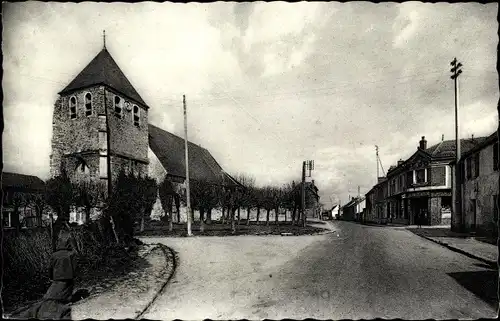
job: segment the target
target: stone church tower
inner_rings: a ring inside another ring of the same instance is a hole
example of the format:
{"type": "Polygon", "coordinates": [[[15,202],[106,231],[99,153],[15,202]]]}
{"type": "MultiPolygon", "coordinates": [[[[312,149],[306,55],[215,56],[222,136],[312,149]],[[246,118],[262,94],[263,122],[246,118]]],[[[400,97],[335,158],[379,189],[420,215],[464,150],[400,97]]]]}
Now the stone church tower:
{"type": "Polygon", "coordinates": [[[121,70],[105,47],[60,93],[55,104],[53,118],[52,153],[50,158],[51,176],[57,176],[63,167],[72,180],[89,179],[107,184],[109,172],[114,179],[121,169],[146,176],[148,169],[148,107],[121,70]]]}

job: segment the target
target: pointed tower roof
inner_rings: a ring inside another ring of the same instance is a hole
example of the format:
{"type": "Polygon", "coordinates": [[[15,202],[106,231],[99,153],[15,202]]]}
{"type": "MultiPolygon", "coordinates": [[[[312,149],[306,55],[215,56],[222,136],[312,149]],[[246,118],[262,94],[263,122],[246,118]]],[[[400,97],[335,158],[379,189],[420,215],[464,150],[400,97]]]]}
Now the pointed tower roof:
{"type": "Polygon", "coordinates": [[[71,92],[75,90],[101,84],[106,85],[148,108],[147,104],[143,100],[134,88],[115,61],[105,47],[70,83],[67,87],[62,90],[59,94],[63,94],[71,92]]]}

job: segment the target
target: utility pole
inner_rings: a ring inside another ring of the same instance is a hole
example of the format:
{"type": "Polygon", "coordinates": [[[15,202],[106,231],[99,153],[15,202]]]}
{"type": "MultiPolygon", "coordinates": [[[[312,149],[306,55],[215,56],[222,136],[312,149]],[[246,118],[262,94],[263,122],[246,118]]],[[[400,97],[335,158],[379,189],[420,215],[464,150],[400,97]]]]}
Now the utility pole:
{"type": "Polygon", "coordinates": [[[187,118],[186,97],[183,94],[183,100],[184,122],[185,145],[185,157],[186,179],[186,194],[187,204],[187,235],[192,237],[191,224],[191,214],[190,191],[189,168],[188,144],[187,118]]]}
{"type": "Polygon", "coordinates": [[[459,134],[459,87],[458,78],[462,71],[461,69],[462,65],[455,57],[450,64],[452,67],[451,71],[453,76],[449,77],[454,80],[455,112],[455,126],[456,148],[455,180],[452,186],[453,196],[454,198],[453,207],[454,205],[453,212],[455,219],[455,226],[458,222],[458,229],[460,232],[463,228],[463,217],[461,209],[461,202],[460,173],[460,168],[459,163],[461,156],[461,152],[459,134]]]}
{"type": "Polygon", "coordinates": [[[301,194],[301,210],[303,227],[307,226],[306,225],[305,205],[305,187],[306,167],[306,161],[303,161],[302,168],[302,175],[301,194]]]}
{"type": "Polygon", "coordinates": [[[302,168],[302,183],[301,194],[302,198],[301,207],[303,226],[304,228],[306,225],[306,214],[305,210],[306,204],[306,191],[305,187],[306,175],[306,169],[310,170],[309,171],[308,177],[311,177],[311,171],[314,170],[314,162],[313,160],[309,160],[307,161],[303,161],[302,168]]]}

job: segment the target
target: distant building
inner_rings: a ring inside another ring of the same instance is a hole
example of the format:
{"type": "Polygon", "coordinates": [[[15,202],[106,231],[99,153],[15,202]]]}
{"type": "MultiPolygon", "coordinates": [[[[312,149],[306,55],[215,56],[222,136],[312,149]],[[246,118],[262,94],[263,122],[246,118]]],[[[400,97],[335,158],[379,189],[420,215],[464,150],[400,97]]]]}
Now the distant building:
{"type": "Polygon", "coordinates": [[[343,220],[352,221],[362,221],[363,219],[363,215],[365,207],[365,198],[363,197],[352,197],[352,199],[342,207],[342,218],[343,220]]]}
{"type": "Polygon", "coordinates": [[[386,201],[388,190],[387,179],[384,177],[378,177],[378,183],[365,195],[366,205],[365,221],[370,222],[381,224],[387,223],[386,201]]]}
{"type": "Polygon", "coordinates": [[[38,209],[36,205],[36,197],[43,198],[43,194],[45,190],[45,183],[39,178],[35,176],[6,172],[2,172],[2,179],[3,202],[2,207],[2,223],[4,228],[15,228],[40,226],[42,217],[38,215],[38,209]]]}
{"type": "MultiPolygon", "coordinates": [[[[451,184],[451,168],[450,163],[455,157],[455,140],[444,141],[427,148],[427,142],[423,136],[415,153],[405,161],[401,160],[387,174],[388,193],[385,206],[386,216],[391,222],[406,224],[416,224],[419,217],[423,225],[446,225],[451,223],[451,209],[452,205],[451,184]]],[[[461,148],[464,153],[481,144],[485,137],[461,140],[461,148]]]]}
{"type": "Polygon", "coordinates": [[[481,139],[480,144],[462,154],[459,164],[460,172],[460,184],[462,199],[460,203],[463,216],[463,224],[466,231],[477,232],[478,234],[493,235],[497,235],[498,207],[499,181],[499,168],[498,134],[496,132],[485,139],[481,139]]]}

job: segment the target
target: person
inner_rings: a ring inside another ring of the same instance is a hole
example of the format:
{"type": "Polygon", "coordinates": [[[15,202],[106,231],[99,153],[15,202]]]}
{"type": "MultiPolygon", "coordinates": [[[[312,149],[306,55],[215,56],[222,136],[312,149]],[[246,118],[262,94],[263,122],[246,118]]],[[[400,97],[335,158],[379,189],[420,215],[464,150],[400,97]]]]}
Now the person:
{"type": "Polygon", "coordinates": [[[416,218],[418,226],[418,228],[421,228],[422,222],[422,215],[421,210],[419,213],[418,211],[416,218]]]}
{"type": "Polygon", "coordinates": [[[49,288],[45,294],[42,300],[34,305],[20,316],[24,318],[47,319],[71,319],[71,309],[69,305],[72,301],[75,275],[76,261],[75,243],[68,228],[62,228],[59,234],[55,252],[51,256],[49,268],[49,275],[52,282],[49,288]]]}

